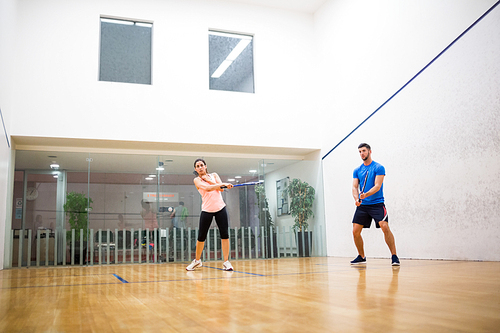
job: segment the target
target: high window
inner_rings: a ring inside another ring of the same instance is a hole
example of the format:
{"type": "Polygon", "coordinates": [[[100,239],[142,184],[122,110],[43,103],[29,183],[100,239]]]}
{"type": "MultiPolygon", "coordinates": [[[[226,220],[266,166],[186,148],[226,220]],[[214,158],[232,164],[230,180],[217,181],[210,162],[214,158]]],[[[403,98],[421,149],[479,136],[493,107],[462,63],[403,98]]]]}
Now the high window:
{"type": "Polygon", "coordinates": [[[209,31],[209,75],[210,89],[215,90],[220,90],[242,92],[254,93],[253,47],[253,37],[249,35],[229,33],[216,31],[209,31]]]}
{"type": "Polygon", "coordinates": [[[106,81],[146,84],[151,84],[152,23],[134,21],[101,17],[100,60],[99,81],[106,81]]]}

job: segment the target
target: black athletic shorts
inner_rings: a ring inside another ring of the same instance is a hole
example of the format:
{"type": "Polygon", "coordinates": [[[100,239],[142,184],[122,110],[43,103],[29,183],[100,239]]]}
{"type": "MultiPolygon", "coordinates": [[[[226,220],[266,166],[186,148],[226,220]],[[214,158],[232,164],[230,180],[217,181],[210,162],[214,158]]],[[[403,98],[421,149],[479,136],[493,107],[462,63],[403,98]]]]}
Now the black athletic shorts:
{"type": "Polygon", "coordinates": [[[363,225],[364,228],[370,228],[371,226],[372,219],[375,220],[376,228],[380,228],[379,223],[381,221],[389,222],[388,219],[388,215],[384,203],[377,203],[379,204],[367,205],[362,205],[358,206],[355,212],[352,223],[363,225]]]}

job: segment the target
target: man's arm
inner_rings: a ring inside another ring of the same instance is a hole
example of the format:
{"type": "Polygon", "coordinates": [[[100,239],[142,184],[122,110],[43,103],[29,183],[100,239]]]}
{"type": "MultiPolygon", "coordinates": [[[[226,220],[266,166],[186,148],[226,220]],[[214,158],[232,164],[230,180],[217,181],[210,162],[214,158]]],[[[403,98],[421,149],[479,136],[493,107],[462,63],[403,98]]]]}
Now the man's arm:
{"type": "Polygon", "coordinates": [[[377,175],[375,178],[375,183],[374,185],[368,192],[360,194],[360,199],[364,199],[378,192],[382,186],[385,175],[377,175]]]}
{"type": "Polygon", "coordinates": [[[357,178],[353,178],[352,190],[352,194],[356,204],[356,206],[358,206],[362,203],[359,200],[359,179],[357,178]]]}

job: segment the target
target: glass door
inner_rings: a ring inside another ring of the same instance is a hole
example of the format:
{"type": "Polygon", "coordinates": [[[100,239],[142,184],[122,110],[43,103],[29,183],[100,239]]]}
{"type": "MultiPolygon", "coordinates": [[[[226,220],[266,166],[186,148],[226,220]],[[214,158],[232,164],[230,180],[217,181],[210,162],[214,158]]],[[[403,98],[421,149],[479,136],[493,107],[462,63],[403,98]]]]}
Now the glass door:
{"type": "Polygon", "coordinates": [[[34,265],[39,266],[57,265],[62,263],[62,258],[61,254],[63,249],[59,241],[64,220],[63,205],[64,203],[60,194],[64,191],[65,179],[65,172],[54,169],[48,170],[24,170],[23,185],[22,210],[21,218],[21,224],[20,229],[14,229],[12,267],[30,266],[34,265]]]}

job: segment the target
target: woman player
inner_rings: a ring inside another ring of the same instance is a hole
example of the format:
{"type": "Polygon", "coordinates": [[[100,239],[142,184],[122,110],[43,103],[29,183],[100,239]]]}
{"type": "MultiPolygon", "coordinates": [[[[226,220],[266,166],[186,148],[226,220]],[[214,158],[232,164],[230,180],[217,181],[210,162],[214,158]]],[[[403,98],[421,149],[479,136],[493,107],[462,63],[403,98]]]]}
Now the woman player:
{"type": "Polygon", "coordinates": [[[197,159],[194,163],[195,172],[199,175],[194,180],[195,185],[202,197],[202,211],[200,215],[199,228],[199,233],[196,248],[196,257],[191,264],[186,267],[186,270],[191,271],[198,267],[202,267],[201,257],[207,235],[214,216],[221,235],[221,245],[224,259],[223,270],[229,271],[233,271],[233,267],[228,260],[230,247],[229,238],[229,232],[228,217],[226,209],[226,205],[223,200],[221,193],[224,187],[229,189],[234,186],[229,183],[223,183],[217,173],[208,174],[206,162],[202,159],[197,159]]]}

